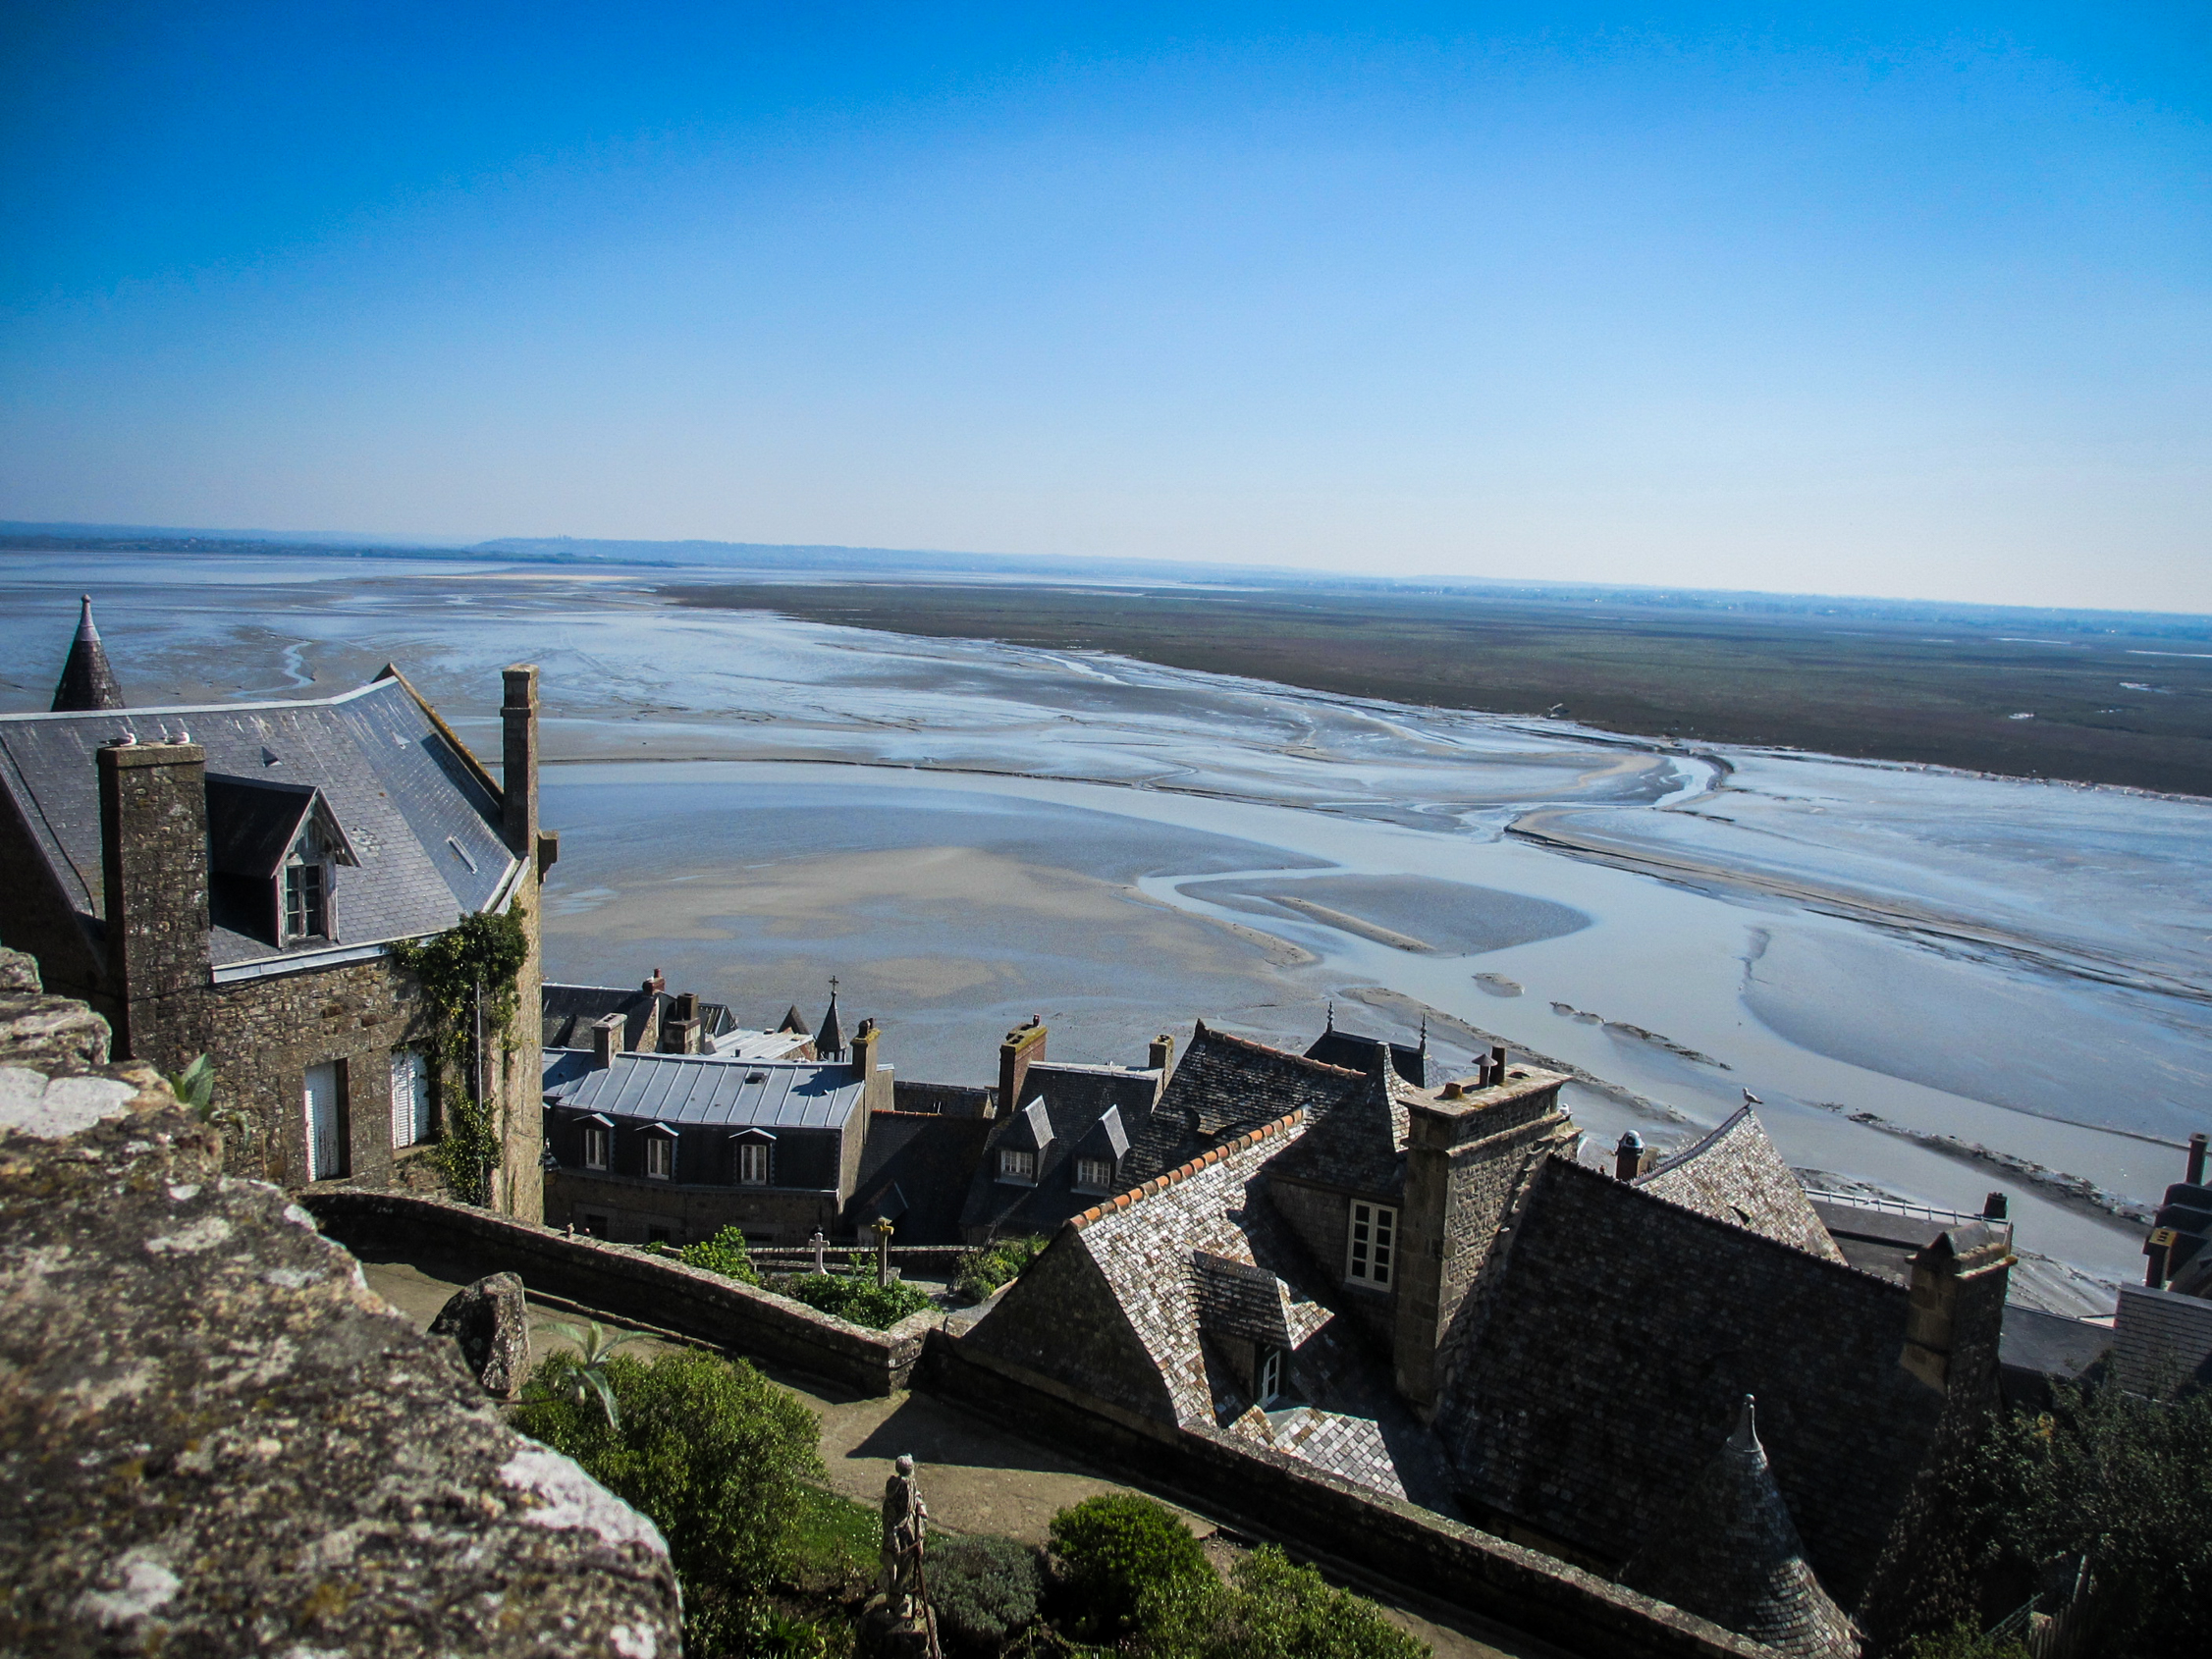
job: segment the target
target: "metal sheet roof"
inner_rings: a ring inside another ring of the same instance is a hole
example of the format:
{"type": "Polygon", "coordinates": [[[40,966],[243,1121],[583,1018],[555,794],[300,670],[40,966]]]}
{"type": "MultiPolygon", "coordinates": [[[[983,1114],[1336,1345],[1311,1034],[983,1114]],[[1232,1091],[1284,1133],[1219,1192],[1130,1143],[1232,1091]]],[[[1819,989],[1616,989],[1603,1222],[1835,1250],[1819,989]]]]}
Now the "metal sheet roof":
{"type": "Polygon", "coordinates": [[[607,1069],[590,1071],[550,1088],[547,1098],[557,1106],[599,1112],[634,1122],[728,1127],[840,1129],[860,1110],[865,1084],[850,1066],[839,1063],[747,1061],[711,1055],[622,1054],[607,1069]]]}

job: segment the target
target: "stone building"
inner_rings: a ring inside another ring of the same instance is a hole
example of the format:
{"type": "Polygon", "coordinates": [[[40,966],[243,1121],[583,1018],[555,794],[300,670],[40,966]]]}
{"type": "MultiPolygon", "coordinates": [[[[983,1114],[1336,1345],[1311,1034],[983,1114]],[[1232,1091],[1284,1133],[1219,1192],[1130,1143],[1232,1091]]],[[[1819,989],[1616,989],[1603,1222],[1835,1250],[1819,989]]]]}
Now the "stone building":
{"type": "Polygon", "coordinates": [[[1897,1279],[1851,1265],[1748,1108],[1675,1156],[1603,1173],[1574,1161],[1579,1136],[1558,1103],[1563,1077],[1492,1052],[1469,1077],[1420,1089],[1379,1045],[1358,1072],[1201,1032],[1213,1074],[1198,1103],[1243,1101],[1209,1147],[1081,1213],[963,1340],[1047,1391],[1111,1418],[1236,1435],[1614,1578],[1641,1558],[1673,1599],[1809,1659],[1838,1659],[1858,1647],[1843,1610],[1867,1608],[1888,1563],[1910,1554],[1908,1498],[1940,1449],[1995,1399],[2011,1232],[2001,1221],[1967,1218],[1936,1228],[1897,1279]],[[1684,1494],[1704,1491],[1698,1529],[1737,1544],[1654,1553],[1685,1527],[1684,1494]],[[1250,1101],[1310,1094],[1270,1122],[1249,1122],[1250,1101]],[[1745,1395],[1758,1400],[1758,1434],[1741,1420],[1745,1395]]]}
{"type": "Polygon", "coordinates": [[[892,1069],[880,1061],[881,1028],[865,1020],[835,1061],[776,1061],[698,1053],[625,1052],[611,1045],[620,1014],[611,1014],[598,1052],[552,1052],[544,1078],[547,1157],[545,1214],[548,1222],[620,1242],[687,1244],[735,1225],[756,1245],[791,1245],[840,1232],[859,1182],[872,1112],[892,1100],[892,1069]]]}
{"type": "Polygon", "coordinates": [[[523,665],[505,670],[503,776],[490,773],[394,668],[356,690],[326,698],[155,709],[124,708],[86,607],[52,714],[0,717],[0,866],[10,877],[0,940],[33,955],[54,990],[88,1002],[112,1024],[119,1054],[176,1072],[202,1052],[210,1057],[232,1169],[296,1188],[326,1181],[379,1187],[416,1175],[412,1160],[439,1132],[441,1104],[416,985],[391,958],[392,944],[434,937],[473,912],[512,911],[520,918],[528,950],[516,987],[525,1029],[484,1067],[502,1143],[491,1198],[500,1210],[535,1219],[540,1212],[537,1036],[539,885],[558,844],[537,827],[537,669],[523,665]]]}

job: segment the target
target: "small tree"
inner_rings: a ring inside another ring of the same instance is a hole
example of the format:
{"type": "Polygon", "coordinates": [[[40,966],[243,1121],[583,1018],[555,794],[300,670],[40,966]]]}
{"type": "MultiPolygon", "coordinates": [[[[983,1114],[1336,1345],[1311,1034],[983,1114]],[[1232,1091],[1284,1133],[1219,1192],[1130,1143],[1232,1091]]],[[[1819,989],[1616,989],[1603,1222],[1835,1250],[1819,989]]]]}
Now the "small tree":
{"type": "Polygon", "coordinates": [[[1089,1498],[1056,1514],[1050,1525],[1050,1550],[1071,1600],[1074,1622],[1082,1633],[1109,1642],[1141,1630],[1149,1599],[1185,1594],[1216,1578],[1196,1539],[1170,1510],[1154,1500],[1129,1493],[1089,1498]]]}
{"type": "Polygon", "coordinates": [[[944,1632],[961,1651],[985,1654],[998,1653],[1008,1639],[1037,1618],[1044,1581],[1036,1550],[1017,1540],[993,1534],[955,1538],[932,1548],[927,1565],[928,1588],[944,1632]]]}
{"type": "Polygon", "coordinates": [[[675,1254],[686,1264],[722,1275],[748,1285],[760,1285],[760,1274],[750,1258],[749,1248],[742,1230],[735,1226],[726,1226],[710,1239],[681,1247],[675,1254]]]}
{"type": "Polygon", "coordinates": [[[686,1653],[697,1655],[742,1652],[759,1614],[759,1599],[790,1561],[794,1518],[801,1513],[808,1487],[827,1478],[818,1452],[819,1422],[802,1403],[773,1386],[749,1364],[685,1349],[645,1364],[619,1354],[603,1361],[605,1378],[619,1402],[619,1421],[569,1385],[565,1373],[579,1366],[577,1355],[549,1355],[533,1371],[531,1390],[514,1418],[516,1427],[576,1460],[595,1478],[652,1519],[667,1540],[683,1590],[686,1653]]]}

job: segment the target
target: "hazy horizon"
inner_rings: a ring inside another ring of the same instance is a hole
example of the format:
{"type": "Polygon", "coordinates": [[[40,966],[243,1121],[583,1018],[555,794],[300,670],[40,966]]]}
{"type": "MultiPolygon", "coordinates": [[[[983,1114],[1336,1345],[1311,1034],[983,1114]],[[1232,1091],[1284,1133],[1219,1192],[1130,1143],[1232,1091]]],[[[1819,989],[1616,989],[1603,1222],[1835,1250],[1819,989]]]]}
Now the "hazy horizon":
{"type": "Polygon", "coordinates": [[[1461,581],[1531,581],[2196,614],[2212,611],[2205,474],[2212,465],[2212,15],[2146,6],[1853,7],[1847,18],[1724,5],[1301,8],[1086,11],[591,4],[292,8],[243,3],[20,15],[5,62],[0,200],[17,232],[0,255],[0,511],[20,519],[158,524],[378,523],[378,538],[689,540],[1265,565],[1461,581]]]}

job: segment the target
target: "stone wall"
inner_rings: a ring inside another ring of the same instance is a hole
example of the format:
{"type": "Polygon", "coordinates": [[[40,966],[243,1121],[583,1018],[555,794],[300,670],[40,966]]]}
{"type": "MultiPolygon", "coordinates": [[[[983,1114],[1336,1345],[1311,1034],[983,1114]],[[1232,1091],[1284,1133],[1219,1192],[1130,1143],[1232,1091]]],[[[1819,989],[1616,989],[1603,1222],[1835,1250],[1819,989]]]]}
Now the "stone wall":
{"type": "Polygon", "coordinates": [[[527,1287],[630,1319],[688,1335],[737,1354],[794,1367],[878,1397],[905,1388],[926,1332],[944,1316],[934,1310],[914,1315],[884,1332],[854,1326],[795,1301],[629,1247],[563,1233],[449,1202],[392,1194],[318,1189],[302,1195],[300,1201],[326,1234],[365,1256],[445,1256],[464,1263],[472,1277],[507,1270],[519,1274],[527,1287]]]}
{"type": "Polygon", "coordinates": [[[1305,1555],[1342,1562],[1579,1652],[1618,1659],[1772,1659],[1772,1650],[1565,1563],[1322,1472],[1307,1465],[1221,1434],[1182,1427],[1078,1397],[1062,1385],[940,1330],[932,1333],[915,1384],[925,1392],[1052,1444],[1082,1446],[1088,1459],[1176,1500],[1305,1555]]]}
{"type": "Polygon", "coordinates": [[[545,1216],[548,1224],[592,1232],[588,1217],[607,1217],[606,1237],[620,1243],[645,1245],[658,1233],[665,1242],[680,1245],[710,1238],[727,1226],[737,1226],[751,1238],[787,1246],[803,1244],[818,1228],[829,1238],[837,1233],[840,1200],[834,1190],[694,1185],[596,1174],[566,1167],[545,1173],[545,1216]]]}
{"type": "Polygon", "coordinates": [[[463,1652],[488,1656],[677,1653],[677,1589],[664,1544],[651,1525],[563,1458],[510,1430],[463,1369],[451,1340],[427,1338],[361,1286],[356,1262],[317,1234],[275,1186],[226,1176],[220,1142],[140,1064],[104,1065],[105,1030],[81,1005],[39,996],[28,959],[0,951],[0,1481],[12,1508],[0,1537],[0,1651],[28,1653],[463,1652]]]}

